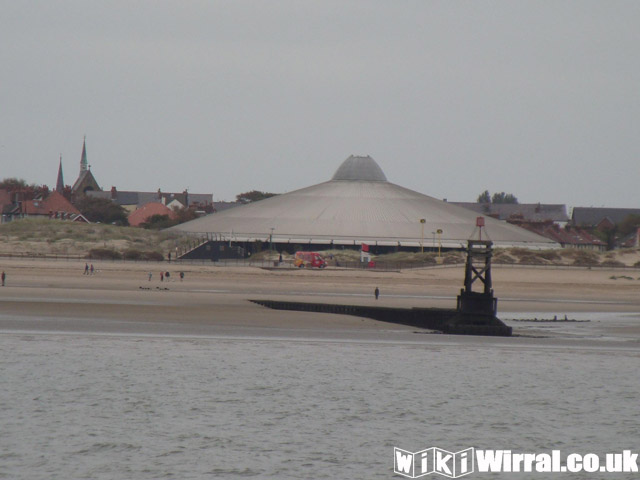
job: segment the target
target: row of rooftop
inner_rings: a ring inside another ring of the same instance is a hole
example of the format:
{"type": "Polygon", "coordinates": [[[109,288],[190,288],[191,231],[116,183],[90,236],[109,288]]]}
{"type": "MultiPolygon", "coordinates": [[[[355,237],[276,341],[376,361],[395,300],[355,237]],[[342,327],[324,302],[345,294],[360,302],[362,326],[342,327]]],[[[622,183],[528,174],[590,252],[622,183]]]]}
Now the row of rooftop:
{"type": "MultiPolygon", "coordinates": [[[[114,185],[109,191],[102,190],[92,173],[87,159],[85,138],[82,150],[79,175],[72,187],[64,186],[61,159],[58,171],[56,190],[41,198],[21,199],[21,192],[0,191],[0,209],[2,223],[25,217],[36,217],[75,221],[88,221],[73,204],[74,198],[81,195],[110,200],[123,207],[129,214],[129,224],[135,226],[143,224],[153,215],[165,215],[172,217],[175,208],[191,208],[201,215],[208,215],[242,204],[237,202],[213,202],[213,194],[190,193],[186,190],[176,193],[164,192],[160,189],[154,192],[134,191],[119,191],[114,185]]],[[[632,215],[640,217],[640,209],[628,208],[573,207],[569,215],[565,204],[530,204],[447,202],[483,215],[511,223],[550,239],[565,247],[584,248],[603,250],[616,247],[640,247],[640,230],[623,238],[616,238],[614,244],[603,241],[598,233],[609,231],[632,215]]]]}
{"type": "MultiPolygon", "coordinates": [[[[448,202],[487,216],[506,221],[553,240],[565,247],[586,248],[601,250],[607,249],[607,244],[592,232],[610,229],[632,215],[640,216],[640,209],[616,208],[573,207],[570,217],[565,204],[485,204],[466,202],[448,202]]],[[[131,226],[141,226],[153,215],[166,215],[172,218],[174,208],[195,208],[202,215],[208,214],[242,205],[238,202],[213,202],[213,194],[190,194],[186,191],[178,193],[162,192],[118,191],[114,187],[109,191],[88,191],[87,195],[98,198],[108,199],[125,208],[129,214],[129,222],[131,226]]],[[[87,222],[87,220],[75,206],[59,192],[53,191],[45,198],[22,200],[7,190],[0,189],[0,200],[1,224],[22,218],[43,218],[87,222]]],[[[638,234],[632,234],[618,241],[617,247],[639,247],[638,234]]]]}

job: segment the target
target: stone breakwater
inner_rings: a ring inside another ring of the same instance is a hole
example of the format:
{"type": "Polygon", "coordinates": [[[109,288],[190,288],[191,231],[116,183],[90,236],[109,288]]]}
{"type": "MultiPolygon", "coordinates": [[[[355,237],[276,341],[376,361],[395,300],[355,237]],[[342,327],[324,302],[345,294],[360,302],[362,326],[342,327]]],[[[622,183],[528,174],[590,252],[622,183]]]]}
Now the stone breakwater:
{"type": "Polygon", "coordinates": [[[319,303],[314,303],[268,300],[251,300],[251,302],[273,309],[280,310],[302,311],[322,313],[343,314],[369,318],[384,322],[405,325],[437,331],[448,334],[469,335],[512,336],[512,328],[507,326],[495,316],[485,315],[463,314],[455,309],[431,308],[401,308],[319,303]]]}

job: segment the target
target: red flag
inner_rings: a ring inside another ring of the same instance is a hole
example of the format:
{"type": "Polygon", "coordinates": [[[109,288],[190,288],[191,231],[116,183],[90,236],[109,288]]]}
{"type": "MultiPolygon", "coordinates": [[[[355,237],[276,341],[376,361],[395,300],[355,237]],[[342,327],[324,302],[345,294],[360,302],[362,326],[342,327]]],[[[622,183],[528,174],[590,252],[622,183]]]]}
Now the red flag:
{"type": "Polygon", "coordinates": [[[368,245],[364,243],[362,243],[362,251],[365,252],[369,252],[369,245],[368,245]]]}

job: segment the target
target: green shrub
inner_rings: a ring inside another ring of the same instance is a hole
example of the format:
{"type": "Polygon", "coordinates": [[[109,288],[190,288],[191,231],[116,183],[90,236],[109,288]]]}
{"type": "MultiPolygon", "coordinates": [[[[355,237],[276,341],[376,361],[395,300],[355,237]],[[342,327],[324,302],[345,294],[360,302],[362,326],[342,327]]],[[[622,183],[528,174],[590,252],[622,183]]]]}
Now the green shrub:
{"type": "Polygon", "coordinates": [[[512,255],[517,257],[528,256],[531,254],[531,251],[527,249],[515,247],[515,248],[510,249],[509,253],[512,255]]]}
{"type": "Polygon", "coordinates": [[[164,259],[163,255],[159,252],[155,251],[142,251],[134,249],[128,249],[123,252],[123,257],[125,260],[148,261],[163,261],[164,259]]]}
{"type": "Polygon", "coordinates": [[[454,264],[463,263],[466,261],[465,260],[464,256],[460,253],[450,252],[445,255],[443,259],[443,264],[454,264]]]}
{"type": "Polygon", "coordinates": [[[141,260],[143,252],[133,249],[128,249],[124,251],[122,255],[125,260],[141,260]]]}
{"type": "Polygon", "coordinates": [[[603,261],[601,264],[601,266],[608,267],[623,267],[626,265],[625,264],[621,262],[616,260],[611,260],[610,259],[603,261]]]}
{"type": "Polygon", "coordinates": [[[500,251],[500,252],[493,256],[493,261],[494,263],[503,264],[513,264],[517,261],[516,260],[505,252],[504,251],[500,251]]]}
{"type": "Polygon", "coordinates": [[[534,253],[532,253],[528,255],[521,255],[519,259],[519,263],[521,264],[534,265],[541,265],[547,263],[540,257],[534,253]]]}
{"type": "Polygon", "coordinates": [[[122,259],[121,253],[113,249],[105,248],[95,248],[88,251],[86,258],[90,259],[109,260],[117,260],[122,259]]]}
{"type": "Polygon", "coordinates": [[[164,257],[161,252],[153,251],[147,251],[149,252],[144,252],[144,260],[151,261],[164,261],[164,257]]]}
{"type": "Polygon", "coordinates": [[[536,252],[538,256],[546,260],[553,262],[561,260],[561,258],[559,254],[556,250],[544,250],[536,252]]]}
{"type": "Polygon", "coordinates": [[[599,264],[599,260],[598,255],[596,252],[588,250],[574,250],[570,256],[574,258],[573,265],[578,266],[594,266],[599,264]]]}

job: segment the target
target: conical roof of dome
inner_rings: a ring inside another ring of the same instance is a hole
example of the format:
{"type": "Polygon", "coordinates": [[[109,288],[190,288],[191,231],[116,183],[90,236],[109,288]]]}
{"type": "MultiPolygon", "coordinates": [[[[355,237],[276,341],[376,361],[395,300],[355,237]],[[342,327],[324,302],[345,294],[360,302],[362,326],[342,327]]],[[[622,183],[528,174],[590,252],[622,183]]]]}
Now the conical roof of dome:
{"type": "MultiPolygon", "coordinates": [[[[370,157],[351,156],[341,164],[331,180],[304,188],[219,212],[171,228],[175,230],[227,241],[273,241],[279,243],[299,244],[356,245],[363,243],[374,245],[407,247],[426,246],[435,242],[435,232],[442,231],[439,239],[444,248],[463,248],[475,232],[477,213],[389,182],[379,165],[370,157]]],[[[484,219],[486,233],[496,246],[517,246],[533,248],[552,248],[560,246],[548,239],[506,222],[488,217],[484,219]]]]}

